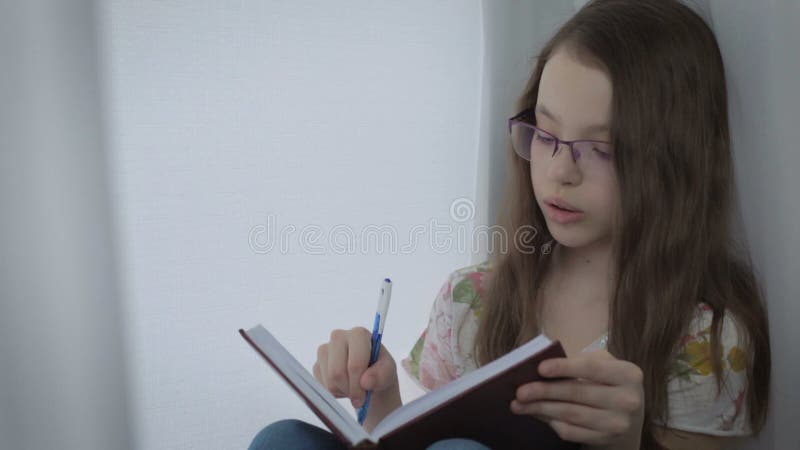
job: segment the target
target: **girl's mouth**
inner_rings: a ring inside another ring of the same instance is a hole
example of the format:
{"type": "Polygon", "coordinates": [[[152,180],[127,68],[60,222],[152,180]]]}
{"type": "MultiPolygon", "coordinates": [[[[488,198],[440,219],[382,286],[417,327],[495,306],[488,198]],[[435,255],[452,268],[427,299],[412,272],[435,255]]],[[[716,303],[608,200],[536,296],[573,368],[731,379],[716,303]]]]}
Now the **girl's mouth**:
{"type": "Polygon", "coordinates": [[[575,222],[580,220],[584,217],[584,213],[580,211],[571,211],[548,203],[546,210],[547,216],[553,221],[560,224],[566,224],[575,222]]]}
{"type": "Polygon", "coordinates": [[[552,206],[560,210],[568,212],[576,212],[576,211],[560,207],[559,206],[554,204],[549,204],[552,206]]]}

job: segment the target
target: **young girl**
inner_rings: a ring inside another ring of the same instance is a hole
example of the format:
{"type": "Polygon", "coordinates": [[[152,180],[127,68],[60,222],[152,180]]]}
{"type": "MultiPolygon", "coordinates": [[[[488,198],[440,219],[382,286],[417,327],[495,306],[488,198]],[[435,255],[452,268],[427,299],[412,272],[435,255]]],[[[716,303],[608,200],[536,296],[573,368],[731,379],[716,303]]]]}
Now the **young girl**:
{"type": "MultiPolygon", "coordinates": [[[[522,384],[509,409],[545,420],[562,439],[582,444],[585,449],[729,448],[735,438],[760,432],[766,419],[770,377],[770,351],[766,312],[746,247],[736,242],[732,228],[736,216],[724,70],[716,39],[702,18],[676,0],[596,0],[590,2],[558,30],[544,47],[509,125],[511,145],[507,198],[500,219],[508,245],[485,262],[453,271],[434,300],[428,326],[401,366],[426,389],[434,389],[506,353],[541,333],[562,342],[568,357],[545,361],[539,368],[543,377],[568,377],[566,381],[522,384]],[[516,242],[514,231],[532,225],[537,231],[533,242],[516,242]]],[[[338,397],[349,397],[355,407],[362,405],[366,389],[374,390],[365,426],[368,430],[401,404],[395,361],[384,347],[377,363],[368,369],[370,334],[365,328],[333,331],[330,342],[320,346],[313,374],[338,397]]],[[[329,432],[289,419],[268,426],[256,438],[250,448],[344,448],[329,432]]],[[[432,448],[487,448],[478,442],[460,439],[436,442],[432,448]]]]}

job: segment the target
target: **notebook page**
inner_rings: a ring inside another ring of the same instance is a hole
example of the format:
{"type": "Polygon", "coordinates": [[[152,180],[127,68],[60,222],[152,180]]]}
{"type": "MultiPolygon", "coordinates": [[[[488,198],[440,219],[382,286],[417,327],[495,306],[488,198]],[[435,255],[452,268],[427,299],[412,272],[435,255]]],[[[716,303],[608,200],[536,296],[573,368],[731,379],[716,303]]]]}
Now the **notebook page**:
{"type": "Polygon", "coordinates": [[[296,385],[310,401],[346,435],[351,442],[356,443],[365,439],[370,439],[369,434],[355,421],[330,392],[303,367],[263,326],[258,325],[245,332],[253,341],[296,385]]]}

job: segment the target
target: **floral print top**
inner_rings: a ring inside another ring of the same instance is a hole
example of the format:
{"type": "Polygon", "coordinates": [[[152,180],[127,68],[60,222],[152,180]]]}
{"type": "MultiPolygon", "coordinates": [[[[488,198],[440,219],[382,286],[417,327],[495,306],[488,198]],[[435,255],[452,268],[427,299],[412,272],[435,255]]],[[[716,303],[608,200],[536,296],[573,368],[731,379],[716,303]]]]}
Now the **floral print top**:
{"type": "MultiPolygon", "coordinates": [[[[721,337],[723,355],[724,385],[718,397],[711,365],[710,331],[712,312],[708,305],[699,303],[688,334],[682,338],[682,347],[674,361],[668,379],[668,395],[669,423],[654,423],[674,429],[720,436],[743,436],[752,434],[747,419],[745,397],[747,356],[742,349],[737,331],[737,325],[732,316],[726,314],[723,319],[721,337]]],[[[458,269],[452,272],[439,291],[432,306],[427,327],[421,334],[409,354],[401,362],[401,367],[427,392],[477,368],[472,352],[482,306],[483,284],[485,276],[491,269],[489,260],[478,264],[458,269]]],[[[607,333],[582,350],[589,351],[605,348],[607,333]]]]}

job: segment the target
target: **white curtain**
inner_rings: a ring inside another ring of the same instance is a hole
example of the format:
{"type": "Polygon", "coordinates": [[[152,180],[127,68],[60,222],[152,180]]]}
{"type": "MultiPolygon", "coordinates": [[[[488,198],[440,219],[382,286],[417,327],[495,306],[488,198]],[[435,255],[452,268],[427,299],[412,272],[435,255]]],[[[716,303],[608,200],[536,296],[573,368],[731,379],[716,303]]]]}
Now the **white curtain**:
{"type": "Polygon", "coordinates": [[[61,448],[102,450],[131,448],[124,349],[108,183],[107,156],[105,147],[93,3],[88,1],[47,1],[11,0],[0,3],[0,57],[3,75],[0,79],[0,240],[0,414],[0,448],[40,450],[61,448]]]}

